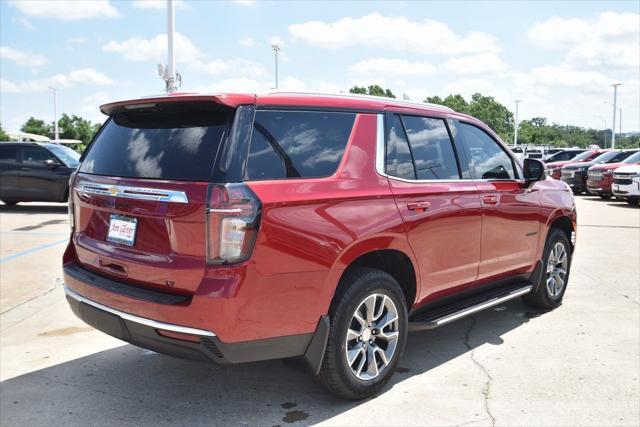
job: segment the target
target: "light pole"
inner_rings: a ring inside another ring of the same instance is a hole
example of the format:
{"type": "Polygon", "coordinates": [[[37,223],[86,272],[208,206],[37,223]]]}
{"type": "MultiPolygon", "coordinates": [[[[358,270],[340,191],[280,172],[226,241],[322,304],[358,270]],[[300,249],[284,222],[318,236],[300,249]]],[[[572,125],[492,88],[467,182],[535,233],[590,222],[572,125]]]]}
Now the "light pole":
{"type": "Polygon", "coordinates": [[[49,87],[53,92],[53,97],[54,119],[54,140],[58,140],[59,138],[58,122],[57,115],[57,98],[56,94],[57,92],[57,88],[55,87],[49,87]]]}
{"type": "Polygon", "coordinates": [[[611,148],[614,149],[615,147],[615,126],[616,122],[617,98],[617,90],[618,86],[622,85],[622,83],[613,83],[615,84],[611,85],[614,89],[613,104],[613,112],[612,129],[612,133],[611,148]]]}
{"type": "Polygon", "coordinates": [[[279,45],[274,43],[271,46],[274,51],[275,57],[275,89],[278,89],[278,53],[281,49],[279,45]]]}
{"type": "Polygon", "coordinates": [[[518,128],[518,119],[519,103],[523,100],[515,100],[515,107],[516,105],[515,112],[515,123],[514,142],[514,147],[517,146],[518,128]]]}

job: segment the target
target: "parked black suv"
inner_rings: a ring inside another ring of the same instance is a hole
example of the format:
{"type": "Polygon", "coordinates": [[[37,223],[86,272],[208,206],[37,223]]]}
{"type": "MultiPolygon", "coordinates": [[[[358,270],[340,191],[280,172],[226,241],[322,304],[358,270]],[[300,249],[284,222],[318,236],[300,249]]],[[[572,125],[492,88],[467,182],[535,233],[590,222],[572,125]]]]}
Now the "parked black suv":
{"type": "Polygon", "coordinates": [[[68,185],[70,174],[78,167],[80,155],[68,147],[56,144],[46,143],[33,143],[23,142],[19,143],[3,142],[0,145],[0,198],[6,205],[13,205],[19,202],[39,201],[48,202],[66,202],[68,197],[68,185]]]}

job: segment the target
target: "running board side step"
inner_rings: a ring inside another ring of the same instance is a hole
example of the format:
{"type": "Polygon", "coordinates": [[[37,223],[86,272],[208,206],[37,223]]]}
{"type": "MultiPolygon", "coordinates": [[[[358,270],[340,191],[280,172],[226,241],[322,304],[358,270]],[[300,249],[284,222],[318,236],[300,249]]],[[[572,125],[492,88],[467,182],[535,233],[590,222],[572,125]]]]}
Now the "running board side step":
{"type": "Polygon", "coordinates": [[[532,284],[518,284],[490,292],[486,294],[477,296],[451,304],[445,306],[423,314],[414,318],[409,320],[409,331],[417,331],[433,329],[472,314],[500,304],[528,293],[532,290],[532,284]]]}

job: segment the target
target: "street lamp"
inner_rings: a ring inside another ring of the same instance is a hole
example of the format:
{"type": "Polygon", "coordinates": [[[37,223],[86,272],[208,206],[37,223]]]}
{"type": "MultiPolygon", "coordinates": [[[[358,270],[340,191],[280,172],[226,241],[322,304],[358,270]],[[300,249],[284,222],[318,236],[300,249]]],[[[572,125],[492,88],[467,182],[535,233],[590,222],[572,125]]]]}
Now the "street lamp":
{"type": "Polygon", "coordinates": [[[611,148],[614,149],[615,147],[615,133],[616,115],[617,105],[616,107],[617,101],[617,87],[623,84],[618,82],[611,85],[614,89],[613,104],[613,112],[612,131],[612,135],[611,148]]]}
{"type": "Polygon", "coordinates": [[[519,103],[523,101],[521,100],[515,100],[515,107],[516,105],[515,112],[515,123],[514,142],[514,147],[517,146],[518,128],[518,115],[519,103]]]}
{"type": "Polygon", "coordinates": [[[281,49],[279,45],[275,43],[271,45],[271,46],[274,51],[275,57],[275,89],[278,89],[278,52],[282,50],[281,49]]]}
{"type": "Polygon", "coordinates": [[[54,140],[58,140],[59,138],[58,122],[57,115],[57,98],[56,94],[58,88],[54,87],[49,87],[53,92],[53,97],[54,119],[54,140]]]}

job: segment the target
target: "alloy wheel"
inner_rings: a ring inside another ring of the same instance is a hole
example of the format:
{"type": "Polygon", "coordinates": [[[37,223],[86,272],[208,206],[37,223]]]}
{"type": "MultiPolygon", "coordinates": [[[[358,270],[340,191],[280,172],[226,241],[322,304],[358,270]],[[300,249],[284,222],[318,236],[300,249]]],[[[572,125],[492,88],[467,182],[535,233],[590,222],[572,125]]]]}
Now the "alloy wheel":
{"type": "Polygon", "coordinates": [[[388,367],[395,353],[399,336],[399,322],[398,311],[394,302],[387,295],[376,293],[363,299],[354,312],[347,330],[345,352],[347,363],[353,375],[359,379],[367,381],[375,379],[388,367]]]}
{"type": "Polygon", "coordinates": [[[568,255],[565,245],[561,242],[556,242],[549,254],[546,271],[546,284],[548,292],[551,297],[556,298],[560,296],[566,283],[568,264],[568,255]]]}

